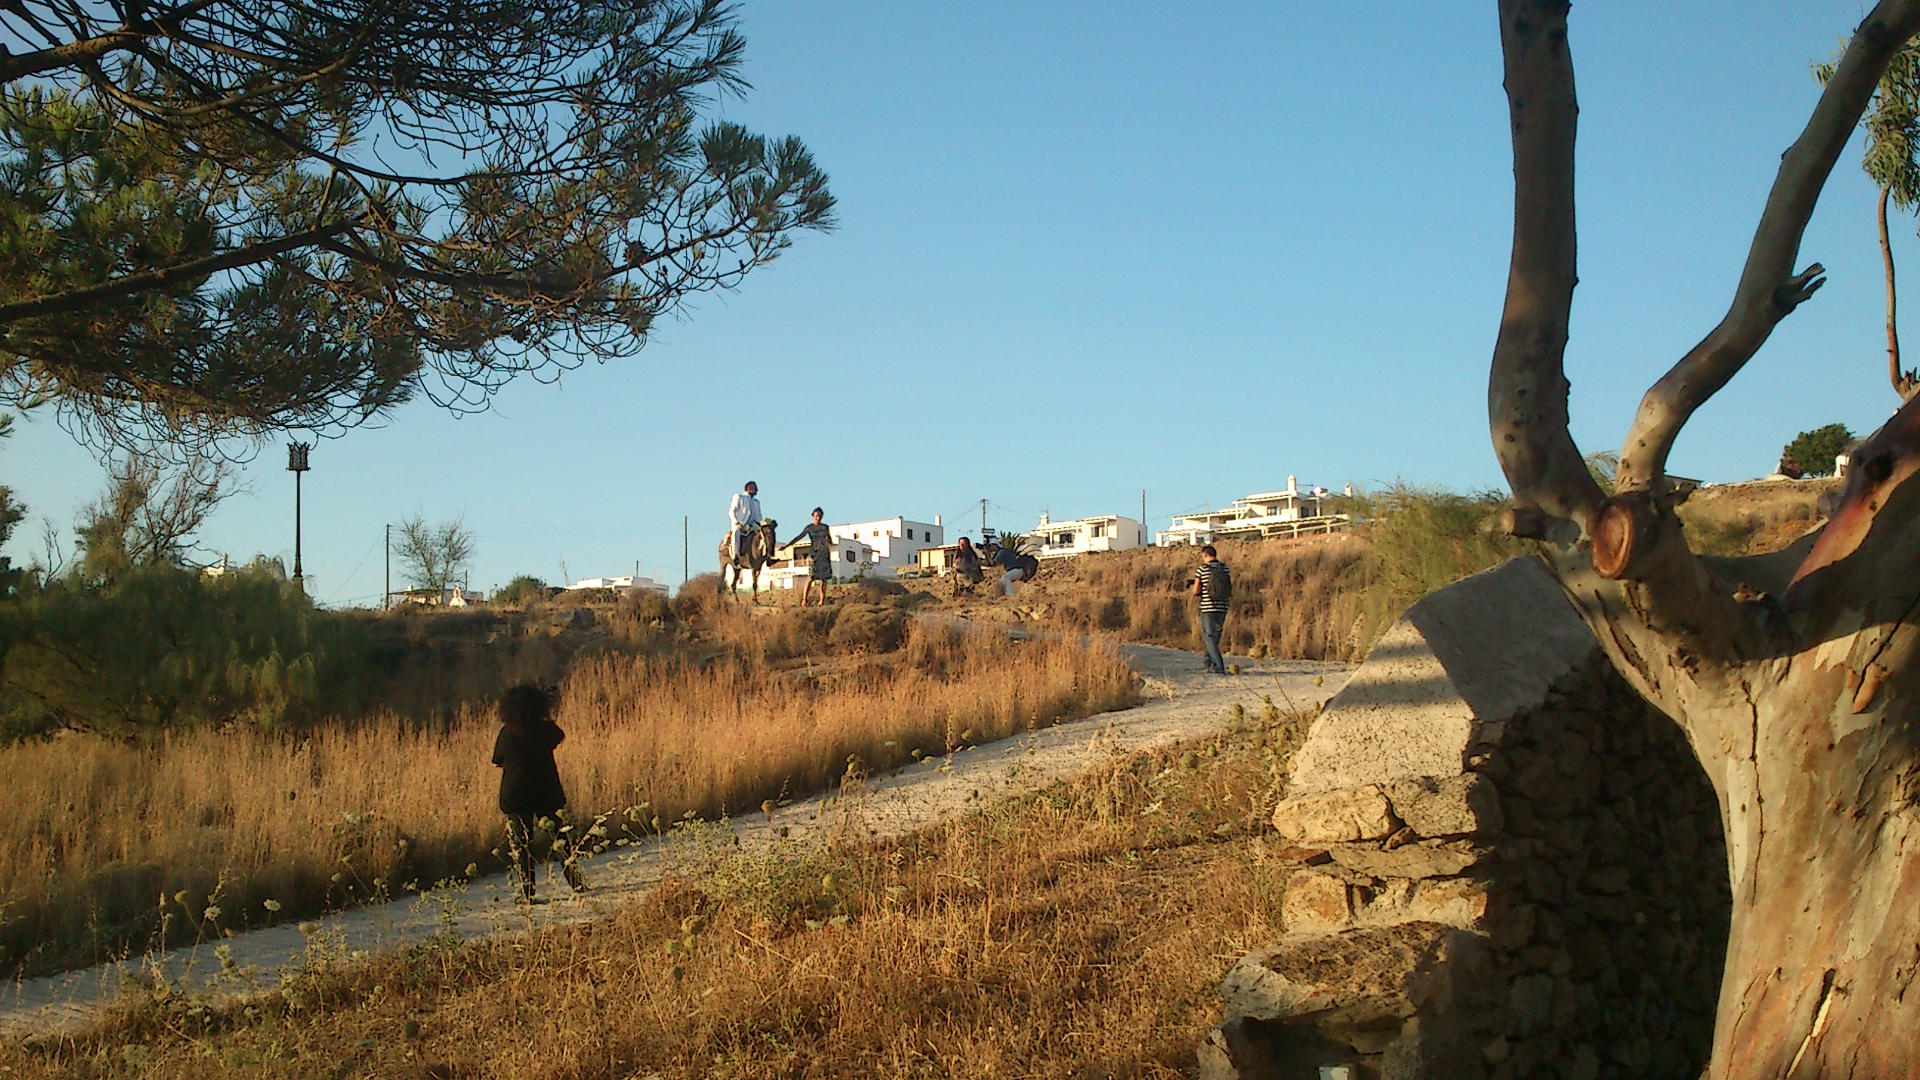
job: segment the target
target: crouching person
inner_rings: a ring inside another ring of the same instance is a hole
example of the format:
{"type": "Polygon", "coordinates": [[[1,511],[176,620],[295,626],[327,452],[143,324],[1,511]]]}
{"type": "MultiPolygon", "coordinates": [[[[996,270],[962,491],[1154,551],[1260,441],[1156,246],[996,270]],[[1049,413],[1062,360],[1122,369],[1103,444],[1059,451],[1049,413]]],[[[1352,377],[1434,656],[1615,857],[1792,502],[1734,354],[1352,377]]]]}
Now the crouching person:
{"type": "Polygon", "coordinates": [[[499,706],[501,725],[491,762],[502,771],[497,805],[506,816],[509,846],[521,899],[532,903],[535,892],[535,867],[532,847],[534,830],[543,818],[553,819],[550,857],[560,858],[566,881],[575,892],[584,891],[585,883],[576,864],[576,853],[558,818],[567,802],[552,752],[564,740],[564,733],[550,718],[552,698],[548,691],[531,683],[513,686],[503,696],[499,706]]]}

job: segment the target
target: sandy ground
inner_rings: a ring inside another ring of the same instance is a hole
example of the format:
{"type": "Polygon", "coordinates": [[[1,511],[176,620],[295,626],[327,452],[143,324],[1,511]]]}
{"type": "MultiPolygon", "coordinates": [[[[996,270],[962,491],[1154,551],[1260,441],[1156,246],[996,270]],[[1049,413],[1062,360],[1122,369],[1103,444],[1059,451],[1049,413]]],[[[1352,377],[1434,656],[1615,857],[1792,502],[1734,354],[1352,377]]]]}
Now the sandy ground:
{"type": "MultiPolygon", "coordinates": [[[[1205,736],[1222,730],[1235,702],[1257,712],[1267,696],[1284,708],[1318,706],[1344,686],[1352,667],[1335,663],[1234,658],[1242,673],[1223,677],[1204,673],[1197,653],[1128,644],[1121,650],[1145,680],[1143,704],[958,752],[870,778],[857,792],[818,796],[729,823],[744,845],[815,841],[827,826],[852,824],[874,836],[902,835],[983,804],[1085,773],[1121,755],[1205,736]]],[[[19,1038],[79,1031],[95,1019],[132,976],[164,977],[175,990],[223,1001],[271,990],[306,964],[346,960],[452,933],[466,939],[509,934],[602,917],[638,897],[657,882],[666,866],[669,845],[660,841],[610,851],[583,863],[590,891],[574,897],[558,882],[540,882],[548,903],[517,904],[506,873],[477,879],[466,885],[356,909],[300,924],[264,928],[212,943],[41,978],[18,980],[0,989],[0,1036],[19,1038]]]]}

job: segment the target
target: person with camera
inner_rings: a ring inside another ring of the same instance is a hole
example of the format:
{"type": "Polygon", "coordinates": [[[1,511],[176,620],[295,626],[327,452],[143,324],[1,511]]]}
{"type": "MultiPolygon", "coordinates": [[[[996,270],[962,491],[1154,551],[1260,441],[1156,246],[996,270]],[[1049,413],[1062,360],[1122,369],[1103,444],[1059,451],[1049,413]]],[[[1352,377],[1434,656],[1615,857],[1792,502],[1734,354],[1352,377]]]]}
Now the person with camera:
{"type": "Polygon", "coordinates": [[[1206,669],[1210,672],[1223,675],[1228,672],[1220,649],[1220,640],[1230,603],[1232,588],[1231,574],[1226,564],[1218,558],[1216,548],[1209,543],[1201,548],[1201,563],[1188,583],[1188,592],[1200,600],[1200,619],[1206,669]]]}

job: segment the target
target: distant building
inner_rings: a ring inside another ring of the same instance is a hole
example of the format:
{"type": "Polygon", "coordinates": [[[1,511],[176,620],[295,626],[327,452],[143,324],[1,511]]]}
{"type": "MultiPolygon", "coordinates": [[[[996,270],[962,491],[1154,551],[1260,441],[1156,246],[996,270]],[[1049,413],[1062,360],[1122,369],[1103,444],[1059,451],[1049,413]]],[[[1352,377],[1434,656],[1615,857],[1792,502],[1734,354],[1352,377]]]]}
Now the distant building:
{"type": "Polygon", "coordinates": [[[486,603],[484,593],[469,590],[462,586],[455,585],[437,590],[418,588],[388,593],[388,607],[394,607],[406,604],[460,608],[486,603]]]}
{"type": "MultiPolygon", "coordinates": [[[[938,514],[931,523],[901,517],[850,523],[829,525],[836,579],[893,574],[920,566],[917,557],[922,550],[943,546],[944,527],[938,514]]],[[[761,580],[772,587],[786,589],[802,587],[811,579],[811,542],[803,541],[780,548],[762,572],[761,580]]]]}
{"type": "Polygon", "coordinates": [[[868,545],[874,551],[872,572],[891,574],[903,567],[916,565],[916,553],[925,548],[944,545],[944,526],[937,514],[931,523],[896,517],[882,520],[830,525],[834,539],[853,539],[868,545]]]}
{"type": "Polygon", "coordinates": [[[669,591],[669,587],[648,577],[632,575],[617,577],[606,577],[586,578],[563,587],[562,592],[600,589],[618,591],[647,590],[665,593],[669,591]]]}
{"type": "MultiPolygon", "coordinates": [[[[801,588],[811,581],[812,542],[803,541],[779,548],[763,569],[760,578],[762,586],[781,589],[801,588]]],[[[860,577],[872,572],[876,557],[875,549],[864,543],[848,538],[831,537],[828,542],[831,548],[835,579],[860,577]]]]}
{"type": "Polygon", "coordinates": [[[1120,551],[1148,546],[1144,523],[1121,515],[1103,515],[1055,522],[1043,513],[1037,527],[1027,535],[1032,541],[1031,553],[1042,559],[1063,557],[1103,551],[1120,551]]]}
{"type": "Polygon", "coordinates": [[[948,572],[952,565],[954,554],[960,549],[957,543],[922,549],[916,552],[916,569],[923,575],[942,575],[948,572]]]}
{"type": "MultiPolygon", "coordinates": [[[[1331,493],[1321,487],[1299,488],[1295,477],[1289,474],[1285,490],[1253,494],[1234,501],[1228,508],[1173,516],[1170,527],[1158,534],[1158,546],[1201,545],[1221,539],[1254,539],[1301,536],[1346,531],[1351,525],[1350,514],[1330,512],[1331,493]]],[[[1352,495],[1350,484],[1344,494],[1352,495]]]]}

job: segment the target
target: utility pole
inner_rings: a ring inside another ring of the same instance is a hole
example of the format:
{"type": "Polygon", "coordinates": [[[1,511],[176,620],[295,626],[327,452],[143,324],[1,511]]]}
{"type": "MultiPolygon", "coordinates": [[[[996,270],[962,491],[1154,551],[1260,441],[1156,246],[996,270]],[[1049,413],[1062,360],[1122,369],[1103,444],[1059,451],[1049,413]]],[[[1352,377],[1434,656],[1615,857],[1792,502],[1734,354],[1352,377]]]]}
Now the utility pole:
{"type": "Polygon", "coordinates": [[[384,547],[385,561],[385,576],[382,603],[382,610],[390,609],[391,587],[391,523],[384,525],[385,533],[384,547]]]}
{"type": "Polygon", "coordinates": [[[301,479],[304,472],[309,470],[309,454],[312,444],[295,441],[288,444],[289,456],[288,470],[295,472],[296,482],[296,518],[295,555],[293,571],[293,579],[296,584],[301,584],[304,592],[303,579],[301,533],[301,479]]]}
{"type": "Polygon", "coordinates": [[[981,510],[981,534],[984,540],[987,534],[987,499],[983,498],[980,500],[981,510]]]}

